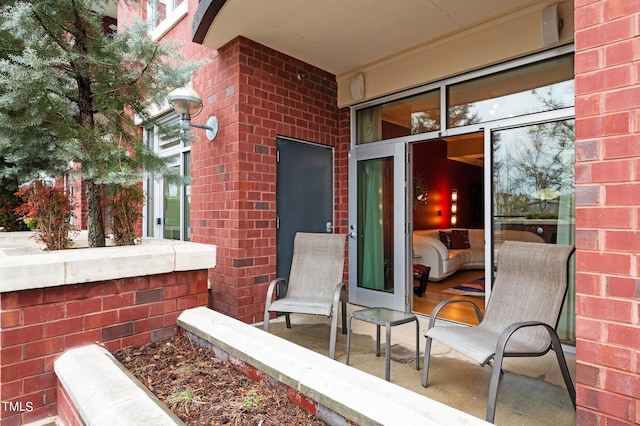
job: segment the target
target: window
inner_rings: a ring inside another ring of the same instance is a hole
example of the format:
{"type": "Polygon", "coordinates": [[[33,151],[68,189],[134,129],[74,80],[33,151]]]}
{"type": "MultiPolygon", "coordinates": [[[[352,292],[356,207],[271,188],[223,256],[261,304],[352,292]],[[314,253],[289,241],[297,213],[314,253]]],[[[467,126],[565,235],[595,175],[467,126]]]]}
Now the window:
{"type": "Polygon", "coordinates": [[[566,108],[574,105],[574,67],[573,54],[569,54],[460,83],[448,87],[448,127],[450,128],[481,123],[512,117],[566,108]]]}
{"type": "MultiPolygon", "coordinates": [[[[551,244],[566,244],[573,245],[575,241],[575,177],[574,173],[575,153],[574,145],[575,133],[573,118],[559,121],[527,125],[520,127],[496,131],[492,133],[493,229],[493,242],[496,249],[506,240],[514,239],[514,235],[529,235],[528,241],[536,241],[551,244]]],[[[575,275],[570,276],[569,292],[562,313],[557,331],[562,342],[575,344],[575,275]]]]}
{"type": "Polygon", "coordinates": [[[190,146],[188,138],[181,138],[177,132],[171,132],[166,129],[177,129],[179,125],[179,116],[173,112],[160,119],[157,126],[149,126],[144,129],[146,143],[161,157],[166,161],[169,171],[165,176],[153,176],[147,179],[146,183],[147,201],[145,212],[145,235],[151,237],[188,241],[190,237],[190,191],[191,187],[190,168],[191,159],[190,154],[190,146]]]}
{"type": "Polygon", "coordinates": [[[430,90],[414,95],[388,101],[356,111],[356,141],[358,145],[390,139],[456,128],[509,118],[574,107],[574,59],[573,52],[520,66],[484,75],[480,77],[456,83],[444,81],[440,82],[441,88],[430,90]],[[442,109],[441,98],[446,91],[446,107],[442,109]]]}
{"type": "Polygon", "coordinates": [[[394,101],[361,110],[357,112],[358,132],[358,145],[386,139],[440,130],[440,90],[434,90],[425,93],[394,101]]]}
{"type": "Polygon", "coordinates": [[[186,0],[148,0],[147,7],[148,25],[153,39],[158,39],[163,35],[185,16],[186,16],[188,11],[187,7],[188,3],[186,0]]]}
{"type": "Polygon", "coordinates": [[[181,4],[186,0],[149,0],[148,4],[149,20],[153,28],[159,26],[162,22],[166,20],[169,15],[181,4]]]}

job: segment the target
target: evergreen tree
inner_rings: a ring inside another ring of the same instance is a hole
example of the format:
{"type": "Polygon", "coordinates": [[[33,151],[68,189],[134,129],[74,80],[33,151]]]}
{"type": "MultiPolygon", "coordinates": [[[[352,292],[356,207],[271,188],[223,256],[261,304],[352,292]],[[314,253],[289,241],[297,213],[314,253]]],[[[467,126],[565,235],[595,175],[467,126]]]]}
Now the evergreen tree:
{"type": "Polygon", "coordinates": [[[140,130],[133,118],[153,122],[148,109],[153,105],[162,105],[171,89],[185,85],[199,64],[182,58],[177,43],[157,43],[150,39],[146,24],[138,20],[122,31],[112,28],[105,30],[103,23],[106,9],[111,0],[7,0],[0,9],[0,178],[8,182],[24,182],[43,172],[55,175],[70,172],[72,163],[79,165],[79,174],[87,184],[89,246],[105,246],[105,234],[102,213],[104,183],[130,184],[141,181],[143,171],[154,172],[164,170],[164,164],[143,142],[140,130]]]}

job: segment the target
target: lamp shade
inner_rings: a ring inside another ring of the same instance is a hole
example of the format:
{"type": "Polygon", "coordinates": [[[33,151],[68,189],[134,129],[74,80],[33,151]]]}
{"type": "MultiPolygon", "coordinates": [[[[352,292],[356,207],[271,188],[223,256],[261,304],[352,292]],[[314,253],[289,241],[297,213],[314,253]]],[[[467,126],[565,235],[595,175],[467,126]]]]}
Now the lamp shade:
{"type": "Polygon", "coordinates": [[[169,102],[177,114],[184,115],[195,116],[202,110],[202,101],[196,91],[189,87],[183,87],[173,90],[169,95],[169,102]]]}

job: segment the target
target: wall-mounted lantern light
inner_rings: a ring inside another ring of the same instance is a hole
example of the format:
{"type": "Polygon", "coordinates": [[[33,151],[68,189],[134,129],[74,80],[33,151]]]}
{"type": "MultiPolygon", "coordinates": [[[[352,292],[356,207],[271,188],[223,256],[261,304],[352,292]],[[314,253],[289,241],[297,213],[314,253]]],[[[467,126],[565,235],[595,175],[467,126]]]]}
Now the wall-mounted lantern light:
{"type": "Polygon", "coordinates": [[[207,125],[191,123],[191,117],[194,117],[201,112],[203,105],[202,101],[196,91],[191,88],[185,87],[173,90],[169,95],[169,102],[173,110],[181,116],[181,124],[180,126],[183,131],[187,131],[192,127],[200,128],[206,130],[206,136],[209,141],[213,141],[217,135],[218,131],[218,119],[214,116],[210,116],[207,120],[207,125]]]}
{"type": "Polygon", "coordinates": [[[458,194],[456,189],[452,189],[451,203],[451,225],[454,226],[457,224],[457,204],[458,194]]]}

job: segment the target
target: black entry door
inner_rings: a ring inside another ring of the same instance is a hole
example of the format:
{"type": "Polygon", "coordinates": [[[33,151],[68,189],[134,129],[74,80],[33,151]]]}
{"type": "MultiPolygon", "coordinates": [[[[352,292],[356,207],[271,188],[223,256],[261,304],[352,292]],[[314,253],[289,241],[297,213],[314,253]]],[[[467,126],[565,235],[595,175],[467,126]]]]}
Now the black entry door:
{"type": "Polygon", "coordinates": [[[278,153],[276,195],[277,230],[276,234],[277,254],[277,276],[288,279],[290,271],[293,249],[293,243],[296,232],[333,232],[333,148],[315,144],[278,137],[276,143],[278,153]]]}

